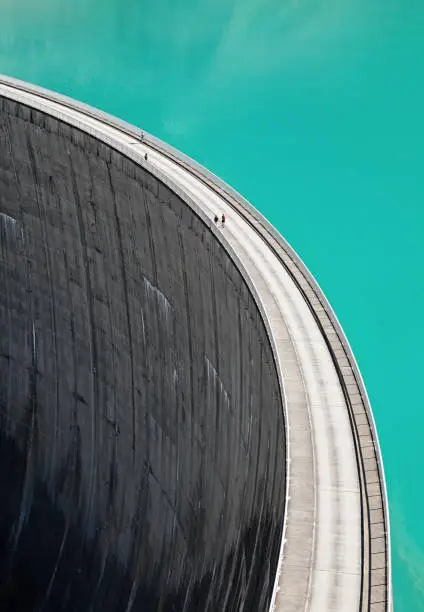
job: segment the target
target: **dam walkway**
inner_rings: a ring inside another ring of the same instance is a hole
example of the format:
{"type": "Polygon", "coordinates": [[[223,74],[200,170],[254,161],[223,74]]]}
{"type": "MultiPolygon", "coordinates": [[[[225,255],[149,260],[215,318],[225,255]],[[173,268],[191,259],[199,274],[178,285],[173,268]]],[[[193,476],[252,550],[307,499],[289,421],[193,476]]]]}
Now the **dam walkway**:
{"type": "Polygon", "coordinates": [[[0,79],[0,95],[27,105],[70,124],[104,142],[135,161],[178,193],[206,223],[225,249],[234,257],[254,291],[265,320],[273,349],[285,403],[285,416],[287,440],[287,480],[285,524],[277,576],[269,579],[275,583],[271,609],[280,612],[310,611],[317,612],[390,611],[392,607],[389,522],[384,475],[377,435],[370,406],[358,368],[343,332],[323,293],[294,251],[257,211],[218,179],[184,156],[146,133],[141,140],[136,129],[92,109],[36,88],[6,79],[0,79]],[[214,214],[226,216],[225,228],[214,224],[214,214]]]}

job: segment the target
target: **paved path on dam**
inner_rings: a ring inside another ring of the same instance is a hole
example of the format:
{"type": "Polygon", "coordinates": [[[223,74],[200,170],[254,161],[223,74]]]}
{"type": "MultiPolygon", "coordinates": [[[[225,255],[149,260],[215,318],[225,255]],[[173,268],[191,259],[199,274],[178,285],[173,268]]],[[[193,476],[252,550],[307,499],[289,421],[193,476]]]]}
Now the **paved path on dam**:
{"type": "MultiPolygon", "coordinates": [[[[356,425],[359,433],[353,434],[350,393],[361,396],[360,384],[354,381],[351,366],[346,356],[329,351],[329,342],[297,282],[257,229],[258,221],[245,210],[243,216],[216,190],[170,156],[160,152],[154,140],[139,141],[119,128],[54,101],[44,99],[35,94],[0,85],[0,93],[67,121],[135,158],[153,174],[166,177],[169,185],[175,185],[193,201],[218,236],[237,255],[258,295],[270,329],[286,402],[286,420],[288,444],[288,465],[286,520],[281,553],[281,561],[271,608],[279,611],[344,612],[389,610],[391,606],[388,542],[388,520],[383,513],[385,498],[380,488],[373,493],[374,501],[369,501],[371,485],[384,487],[377,463],[379,451],[368,422],[360,419],[356,425]],[[221,218],[223,212],[227,218],[224,228],[220,221],[214,229],[214,214],[221,218]],[[370,441],[368,454],[362,451],[362,434],[370,441]],[[360,470],[369,457],[374,462],[367,473],[360,470]],[[378,537],[382,548],[374,550],[372,542],[378,537]],[[343,386],[340,371],[351,379],[343,386]],[[333,354],[341,358],[336,366],[333,354]],[[375,522],[370,514],[378,511],[375,522]],[[377,476],[365,476],[374,470],[377,476]],[[378,532],[372,525],[378,522],[378,532]],[[381,581],[376,580],[378,570],[381,581]]],[[[364,400],[358,401],[358,420],[365,414],[364,400]]],[[[328,329],[329,338],[338,332],[328,329]]]]}
{"type": "Polygon", "coordinates": [[[183,188],[211,216],[226,214],[225,228],[221,229],[244,264],[258,291],[268,317],[276,344],[287,401],[287,416],[289,431],[289,468],[288,505],[285,559],[281,575],[277,609],[285,610],[307,608],[314,611],[357,609],[359,604],[360,582],[360,537],[361,521],[359,487],[352,437],[341,386],[323,338],[310,311],[292,280],[271,251],[255,231],[215,194],[190,175],[159,155],[150,153],[149,159],[183,188]]]}

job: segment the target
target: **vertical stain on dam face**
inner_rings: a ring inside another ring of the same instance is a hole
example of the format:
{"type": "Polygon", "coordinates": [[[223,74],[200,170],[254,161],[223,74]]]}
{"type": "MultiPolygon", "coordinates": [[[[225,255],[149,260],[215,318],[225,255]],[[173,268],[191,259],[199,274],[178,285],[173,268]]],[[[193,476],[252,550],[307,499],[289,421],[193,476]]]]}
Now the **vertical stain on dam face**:
{"type": "Polygon", "coordinates": [[[277,375],[263,321],[239,271],[205,226],[176,194],[134,163],[88,135],[26,106],[0,98],[0,473],[0,610],[131,612],[258,611],[269,606],[283,528],[285,477],[285,436],[277,375]]]}

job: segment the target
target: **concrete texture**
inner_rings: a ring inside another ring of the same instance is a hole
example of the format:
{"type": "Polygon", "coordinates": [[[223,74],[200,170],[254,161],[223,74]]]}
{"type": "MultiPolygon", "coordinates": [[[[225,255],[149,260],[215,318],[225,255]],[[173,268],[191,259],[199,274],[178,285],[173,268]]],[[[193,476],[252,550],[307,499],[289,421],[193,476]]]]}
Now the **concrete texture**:
{"type": "MultiPolygon", "coordinates": [[[[159,209],[167,209],[167,198],[161,194],[167,188],[204,230],[219,252],[223,250],[239,274],[257,310],[274,363],[279,407],[284,413],[285,433],[280,450],[283,461],[274,463],[275,472],[285,473],[286,499],[282,494],[273,508],[277,521],[283,520],[283,539],[277,526],[270,538],[269,553],[257,561],[262,571],[256,580],[252,570],[246,582],[245,555],[230,578],[232,597],[215,593],[204,601],[184,599],[175,604],[175,609],[182,610],[186,602],[196,610],[215,605],[224,610],[268,609],[289,611],[340,612],[391,610],[390,530],[384,476],[377,435],[367,395],[352,352],[334,313],[317,284],[291,247],[249,203],[207,170],[146,133],[141,143],[138,130],[125,123],[76,102],[22,83],[0,78],[0,94],[17,102],[18,106],[34,108],[29,117],[42,117],[48,126],[67,123],[81,130],[70,129],[70,140],[85,151],[87,134],[93,136],[99,151],[114,149],[111,161],[124,158],[140,170],[144,169],[147,182],[144,189],[159,197],[159,209]],[[226,212],[226,228],[215,227],[212,220],[216,212],[226,212]],[[248,585],[252,579],[255,583],[254,591],[262,594],[253,602],[248,585]],[[273,562],[275,547],[280,549],[278,564],[273,562]],[[272,590],[271,600],[264,594],[272,590]]],[[[79,199],[84,212],[93,198],[89,188],[79,199]]],[[[254,565],[262,550],[258,533],[252,553],[254,565]]],[[[150,603],[144,594],[143,609],[160,609],[161,602],[150,603]]],[[[213,573],[209,589],[221,591],[223,581],[215,582],[213,573]]],[[[131,594],[127,609],[133,608],[134,600],[131,594]]],[[[128,175],[121,190],[128,191],[128,175]]],[[[264,498],[260,492],[261,503],[261,517],[264,507],[264,498]]],[[[274,476],[267,470],[265,482],[274,476]]],[[[258,379],[253,379],[252,388],[257,388],[258,379]]],[[[132,230],[132,224],[125,229],[125,235],[132,230]]],[[[70,148],[71,168],[75,166],[70,148]]],[[[215,286],[211,295],[216,295],[219,286],[215,286]]],[[[116,182],[108,180],[116,191],[116,182]]],[[[231,360],[222,362],[227,367],[231,360]]],[[[218,378],[223,380],[220,368],[218,378]]]]}
{"type": "Polygon", "coordinates": [[[275,363],[264,322],[243,276],[205,224],[181,198],[143,168],[92,137],[45,114],[3,97],[0,102],[0,416],[1,420],[0,605],[3,610],[263,610],[269,607],[283,528],[286,454],[282,402],[275,363]]]}

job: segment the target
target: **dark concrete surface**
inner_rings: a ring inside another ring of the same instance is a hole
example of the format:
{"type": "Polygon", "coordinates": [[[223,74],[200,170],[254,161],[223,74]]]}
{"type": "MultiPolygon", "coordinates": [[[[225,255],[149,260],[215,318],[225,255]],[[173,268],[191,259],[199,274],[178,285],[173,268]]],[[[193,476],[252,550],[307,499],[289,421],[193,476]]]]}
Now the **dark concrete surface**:
{"type": "Polygon", "coordinates": [[[77,129],[9,100],[0,97],[0,610],[157,611],[262,611],[269,606],[280,546],[285,502],[285,440],[282,405],[270,344],[259,312],[240,272],[210,230],[177,195],[133,162],[77,129]]]}

